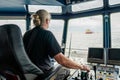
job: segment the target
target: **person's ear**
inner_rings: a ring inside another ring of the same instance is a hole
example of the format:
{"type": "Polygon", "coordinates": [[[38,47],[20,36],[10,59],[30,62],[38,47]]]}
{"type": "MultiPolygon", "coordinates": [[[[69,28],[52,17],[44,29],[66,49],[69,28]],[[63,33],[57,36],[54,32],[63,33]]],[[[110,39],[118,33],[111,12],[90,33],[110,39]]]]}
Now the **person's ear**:
{"type": "Polygon", "coordinates": [[[50,20],[48,19],[46,19],[46,23],[49,24],[50,20]]]}

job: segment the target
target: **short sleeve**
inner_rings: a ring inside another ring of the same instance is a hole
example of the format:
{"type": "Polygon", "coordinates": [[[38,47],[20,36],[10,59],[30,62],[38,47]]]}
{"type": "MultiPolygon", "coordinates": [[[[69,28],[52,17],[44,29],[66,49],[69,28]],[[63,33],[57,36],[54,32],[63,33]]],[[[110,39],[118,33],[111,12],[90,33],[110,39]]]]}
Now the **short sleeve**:
{"type": "Polygon", "coordinates": [[[49,54],[52,58],[53,57],[57,54],[61,52],[62,52],[62,50],[55,37],[52,32],[49,32],[48,40],[48,44],[49,54]]]}

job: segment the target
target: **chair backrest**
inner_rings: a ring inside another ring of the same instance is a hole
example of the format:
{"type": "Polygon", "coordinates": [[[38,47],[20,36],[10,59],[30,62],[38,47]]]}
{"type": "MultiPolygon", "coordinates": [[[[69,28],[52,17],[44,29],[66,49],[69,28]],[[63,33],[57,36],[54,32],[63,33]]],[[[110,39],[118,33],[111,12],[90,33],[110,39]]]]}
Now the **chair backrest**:
{"type": "Polygon", "coordinates": [[[25,74],[26,73],[36,74],[38,75],[43,74],[43,71],[41,70],[30,61],[24,49],[24,47],[22,39],[21,31],[17,25],[11,24],[8,24],[0,26],[0,70],[2,70],[7,69],[12,70],[16,73],[19,72],[17,73],[21,72],[25,74]]]}

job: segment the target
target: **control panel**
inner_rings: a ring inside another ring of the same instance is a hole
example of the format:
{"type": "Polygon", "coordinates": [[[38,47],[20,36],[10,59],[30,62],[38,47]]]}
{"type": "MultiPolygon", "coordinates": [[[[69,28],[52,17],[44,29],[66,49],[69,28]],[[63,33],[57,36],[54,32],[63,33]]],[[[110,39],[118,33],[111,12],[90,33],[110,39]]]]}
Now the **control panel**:
{"type": "Polygon", "coordinates": [[[93,71],[92,69],[89,73],[87,72],[82,71],[78,70],[77,70],[66,79],[68,80],[120,80],[118,79],[119,73],[119,69],[117,68],[106,66],[94,66],[93,71]]]}
{"type": "Polygon", "coordinates": [[[119,80],[117,78],[119,71],[119,69],[112,67],[100,66],[96,68],[96,79],[99,80],[119,80]]]}

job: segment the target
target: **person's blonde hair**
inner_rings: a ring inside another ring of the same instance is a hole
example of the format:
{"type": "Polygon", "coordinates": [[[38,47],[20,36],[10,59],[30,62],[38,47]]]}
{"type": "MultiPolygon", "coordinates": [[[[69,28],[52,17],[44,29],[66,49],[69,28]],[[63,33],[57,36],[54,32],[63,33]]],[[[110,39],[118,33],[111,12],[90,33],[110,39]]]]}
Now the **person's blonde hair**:
{"type": "Polygon", "coordinates": [[[45,10],[39,10],[34,14],[32,16],[33,20],[33,24],[36,26],[39,26],[43,24],[46,20],[46,19],[50,19],[51,17],[50,13],[49,13],[45,10]]]}

